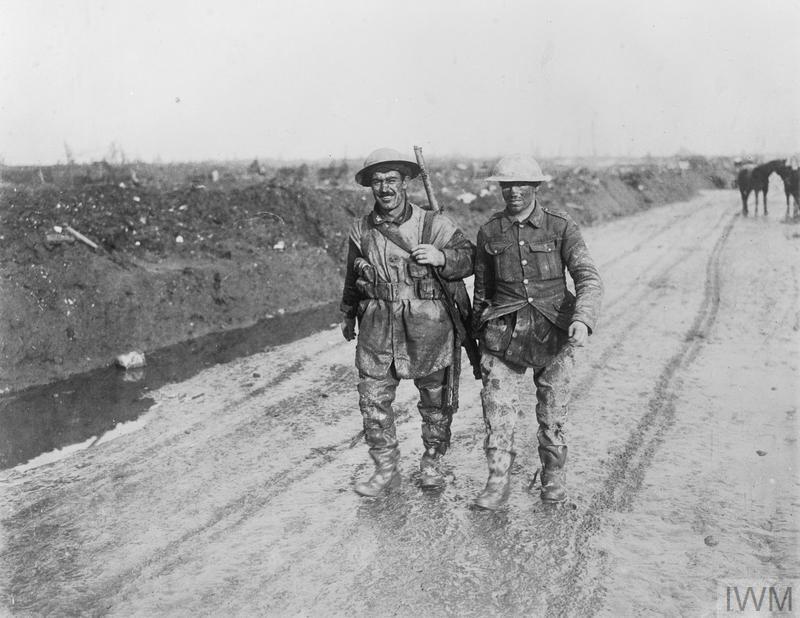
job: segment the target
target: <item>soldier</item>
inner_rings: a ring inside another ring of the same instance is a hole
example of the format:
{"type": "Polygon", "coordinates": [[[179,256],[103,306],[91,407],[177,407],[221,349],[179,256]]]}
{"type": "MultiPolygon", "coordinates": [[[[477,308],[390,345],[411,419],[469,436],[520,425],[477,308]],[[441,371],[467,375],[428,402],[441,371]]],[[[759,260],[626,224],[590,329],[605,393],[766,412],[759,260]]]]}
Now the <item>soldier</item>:
{"type": "Polygon", "coordinates": [[[360,185],[371,188],[375,200],[372,212],[353,223],[349,235],[349,246],[341,308],[344,315],[341,327],[347,341],[355,339],[358,319],[356,362],[359,373],[359,401],[366,441],[375,466],[374,474],[367,481],[356,484],[355,491],[363,496],[376,496],[388,486],[399,484],[399,451],[392,405],[400,379],[413,379],[419,393],[418,409],[422,418],[422,438],[425,449],[420,462],[422,488],[441,488],[445,481],[438,462],[449,446],[452,409],[444,405],[444,392],[454,358],[454,335],[441,290],[429,268],[437,268],[443,280],[456,281],[472,274],[474,247],[449,218],[431,213],[407,201],[408,182],[420,173],[419,164],[394,150],[382,148],[370,153],[355,178],[360,185]]]}
{"type": "Polygon", "coordinates": [[[602,282],[575,222],[565,213],[542,207],[536,200],[537,188],[547,179],[534,159],[524,155],[513,155],[500,159],[487,181],[499,181],[506,210],[497,213],[478,231],[475,265],[474,307],[475,329],[481,342],[482,402],[486,433],[484,445],[489,469],[488,483],[474,502],[479,507],[495,511],[506,502],[510,490],[509,473],[515,456],[514,429],[519,410],[514,404],[513,383],[530,368],[536,389],[539,454],[542,464],[541,499],[549,503],[566,500],[565,467],[567,452],[564,429],[570,395],[570,380],[574,365],[574,348],[584,344],[595,325],[602,294],[602,282]],[[575,295],[568,291],[565,279],[565,266],[575,283],[575,295]]]}

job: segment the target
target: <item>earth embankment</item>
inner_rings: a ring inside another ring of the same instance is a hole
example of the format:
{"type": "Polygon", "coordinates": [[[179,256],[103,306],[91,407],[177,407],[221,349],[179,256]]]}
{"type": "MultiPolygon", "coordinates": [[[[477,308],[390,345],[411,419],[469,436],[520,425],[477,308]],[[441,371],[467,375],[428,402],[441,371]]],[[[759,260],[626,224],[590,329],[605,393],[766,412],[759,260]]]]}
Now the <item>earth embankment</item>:
{"type": "MultiPolygon", "coordinates": [[[[269,316],[330,302],[340,294],[347,227],[352,219],[370,210],[369,190],[355,186],[351,179],[357,164],[317,168],[304,165],[252,172],[243,165],[160,166],[17,168],[0,168],[0,392],[18,389],[110,364],[117,355],[133,349],[146,351],[220,330],[247,326],[269,316]],[[65,228],[75,229],[98,245],[96,250],[73,238],[65,228]]],[[[586,226],[661,204],[687,199],[701,189],[725,187],[733,176],[731,163],[721,160],[617,162],[613,165],[545,165],[553,178],[540,193],[542,204],[565,210],[586,226]]],[[[430,166],[440,203],[470,237],[501,202],[496,186],[481,180],[488,175],[488,163],[447,161],[430,166]]],[[[421,183],[413,182],[412,199],[425,204],[421,183]]]]}

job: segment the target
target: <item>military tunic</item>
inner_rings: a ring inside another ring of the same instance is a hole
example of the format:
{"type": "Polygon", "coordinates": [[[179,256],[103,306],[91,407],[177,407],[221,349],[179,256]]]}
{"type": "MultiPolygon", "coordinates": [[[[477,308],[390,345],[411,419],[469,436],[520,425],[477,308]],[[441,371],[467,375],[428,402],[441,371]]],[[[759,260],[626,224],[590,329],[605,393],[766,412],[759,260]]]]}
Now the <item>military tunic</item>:
{"type": "Polygon", "coordinates": [[[576,224],[568,215],[544,208],[537,204],[533,212],[525,221],[517,222],[504,212],[496,213],[478,232],[475,266],[474,309],[478,330],[486,326],[482,340],[488,351],[515,364],[530,367],[542,367],[566,342],[565,333],[572,321],[582,321],[592,332],[596,322],[602,291],[600,278],[576,224]],[[574,280],[576,295],[570,292],[566,286],[565,266],[574,280]]]}
{"type": "Polygon", "coordinates": [[[475,263],[474,307],[475,327],[481,342],[483,384],[482,398],[487,432],[486,447],[513,452],[513,435],[516,418],[520,411],[515,401],[519,377],[530,367],[537,390],[537,412],[540,445],[565,444],[564,427],[570,395],[570,382],[574,361],[574,351],[566,332],[573,321],[584,322],[591,333],[595,327],[602,294],[602,283],[577,226],[567,214],[544,208],[537,203],[531,215],[525,221],[517,221],[504,212],[497,213],[479,230],[475,263]],[[565,274],[565,268],[574,281],[575,295],[568,289],[565,274]]]}
{"type": "MultiPolygon", "coordinates": [[[[341,309],[348,318],[359,317],[359,331],[355,363],[362,373],[375,377],[382,377],[392,364],[399,378],[414,378],[426,376],[452,364],[453,329],[438,286],[426,266],[417,264],[411,256],[379,231],[378,225],[390,225],[412,248],[422,242],[425,210],[408,202],[397,222],[389,221],[376,211],[354,222],[349,232],[349,248],[341,309]]],[[[474,248],[450,219],[444,216],[436,216],[433,220],[430,242],[445,254],[445,264],[439,271],[444,280],[459,280],[472,274],[474,248]]]]}

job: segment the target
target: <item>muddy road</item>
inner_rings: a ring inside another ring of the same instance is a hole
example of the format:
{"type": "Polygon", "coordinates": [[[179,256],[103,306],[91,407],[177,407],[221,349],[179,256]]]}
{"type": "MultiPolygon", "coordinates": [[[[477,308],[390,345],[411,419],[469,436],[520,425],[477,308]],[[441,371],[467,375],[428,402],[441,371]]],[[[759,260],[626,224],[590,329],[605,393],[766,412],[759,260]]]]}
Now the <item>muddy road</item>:
{"type": "Polygon", "coordinates": [[[741,218],[735,192],[716,191],[584,231],[607,288],[602,319],[589,345],[580,352],[568,434],[570,502],[546,508],[529,488],[538,463],[530,376],[518,390],[530,413],[520,424],[509,508],[500,514],[473,510],[469,505],[486,480],[478,382],[464,379],[451,452],[446,457],[449,485],[439,494],[424,493],[417,485],[417,466],[422,450],[413,384],[402,383],[396,406],[403,482],[399,489],[375,499],[359,498],[350,487],[372,470],[364,443],[349,447],[360,427],[352,346],[333,328],[290,344],[208,369],[195,377],[148,393],[156,402],[132,432],[100,443],[47,466],[0,473],[0,588],[4,611],[21,615],[543,615],[714,614],[731,582],[789,584],[798,578],[798,368],[800,345],[800,227],[782,222],[780,207],[768,217],[741,218]]]}

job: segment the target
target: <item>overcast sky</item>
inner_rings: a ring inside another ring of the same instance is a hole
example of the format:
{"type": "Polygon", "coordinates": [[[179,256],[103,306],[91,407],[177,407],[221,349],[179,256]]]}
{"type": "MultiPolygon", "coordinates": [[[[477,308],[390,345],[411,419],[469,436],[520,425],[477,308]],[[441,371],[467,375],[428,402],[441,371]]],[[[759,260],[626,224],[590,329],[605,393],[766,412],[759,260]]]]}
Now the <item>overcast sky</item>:
{"type": "Polygon", "coordinates": [[[800,151],[800,1],[687,0],[646,1],[416,0],[205,1],[0,0],[0,155],[7,164],[50,163],[65,159],[65,142],[79,161],[102,158],[113,141],[131,158],[165,161],[265,157],[299,158],[362,157],[380,145],[411,151],[412,144],[422,144],[428,157],[456,154],[491,157],[506,152],[527,151],[541,156],[673,154],[681,148],[702,154],[791,153],[800,151]]]}

